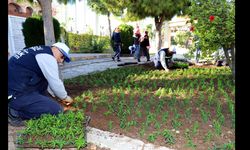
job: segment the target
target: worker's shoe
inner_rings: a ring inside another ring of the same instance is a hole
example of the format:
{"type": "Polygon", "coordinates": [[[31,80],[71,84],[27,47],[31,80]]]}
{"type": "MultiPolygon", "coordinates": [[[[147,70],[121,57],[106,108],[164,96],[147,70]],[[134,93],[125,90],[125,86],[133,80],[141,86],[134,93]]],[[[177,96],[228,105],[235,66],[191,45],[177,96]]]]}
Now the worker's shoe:
{"type": "Polygon", "coordinates": [[[8,108],[8,123],[13,126],[18,127],[25,126],[25,124],[23,120],[18,116],[11,112],[16,111],[11,108],[8,108]]]}

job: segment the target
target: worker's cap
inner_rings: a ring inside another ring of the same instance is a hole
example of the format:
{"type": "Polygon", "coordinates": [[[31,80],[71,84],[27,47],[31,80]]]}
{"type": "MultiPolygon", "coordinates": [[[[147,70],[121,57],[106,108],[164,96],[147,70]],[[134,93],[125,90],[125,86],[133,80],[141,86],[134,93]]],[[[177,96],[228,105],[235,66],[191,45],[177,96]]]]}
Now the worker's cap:
{"type": "Polygon", "coordinates": [[[54,44],[51,46],[57,47],[63,55],[64,56],[64,60],[67,62],[70,62],[71,61],[69,55],[68,56],[69,52],[69,49],[70,51],[69,47],[64,43],[58,42],[54,44]]]}

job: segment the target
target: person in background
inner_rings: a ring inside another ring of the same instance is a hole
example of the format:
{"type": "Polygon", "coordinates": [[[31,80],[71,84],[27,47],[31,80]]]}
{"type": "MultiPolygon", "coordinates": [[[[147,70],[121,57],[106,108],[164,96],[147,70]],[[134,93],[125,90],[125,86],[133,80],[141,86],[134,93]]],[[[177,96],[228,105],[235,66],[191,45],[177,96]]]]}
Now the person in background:
{"type": "Polygon", "coordinates": [[[144,34],[145,35],[141,37],[140,42],[140,46],[142,53],[143,51],[143,53],[145,57],[146,55],[147,61],[151,61],[150,60],[149,50],[150,46],[149,40],[148,31],[145,31],[144,34]]]}
{"type": "Polygon", "coordinates": [[[39,118],[43,114],[50,114],[55,115],[65,110],[58,102],[51,98],[50,94],[53,96],[57,96],[64,105],[69,105],[74,101],[68,94],[65,89],[63,82],[59,77],[59,71],[57,63],[70,62],[69,54],[69,47],[63,43],[58,42],[50,46],[46,46],[42,45],[25,48],[21,50],[15,54],[9,59],[8,64],[8,121],[10,125],[17,126],[24,126],[24,120],[39,118]]]}
{"type": "Polygon", "coordinates": [[[171,64],[173,54],[177,53],[174,51],[170,51],[169,48],[163,48],[159,50],[155,55],[153,59],[154,65],[157,69],[165,69],[166,72],[169,72],[169,69],[168,68],[172,66],[168,66],[171,64]]]}
{"type": "Polygon", "coordinates": [[[134,32],[134,35],[139,34],[141,35],[140,28],[138,24],[136,24],[136,26],[133,32],[134,32]]]}
{"type": "Polygon", "coordinates": [[[141,34],[135,33],[134,41],[135,53],[135,57],[137,60],[137,62],[140,62],[140,40],[141,34]]]}
{"type": "Polygon", "coordinates": [[[116,27],[112,35],[111,39],[113,42],[114,46],[114,50],[115,52],[113,56],[112,57],[112,58],[114,62],[116,58],[117,60],[118,61],[122,61],[120,60],[121,46],[121,41],[122,43],[120,31],[119,27],[116,27]]]}

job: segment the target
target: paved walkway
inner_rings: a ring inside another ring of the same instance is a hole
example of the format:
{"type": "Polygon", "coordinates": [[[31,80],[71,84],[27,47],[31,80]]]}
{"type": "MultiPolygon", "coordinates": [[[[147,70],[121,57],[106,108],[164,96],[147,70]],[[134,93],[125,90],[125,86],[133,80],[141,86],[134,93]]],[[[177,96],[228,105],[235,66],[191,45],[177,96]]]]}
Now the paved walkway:
{"type": "MultiPolygon", "coordinates": [[[[73,61],[69,63],[65,63],[62,67],[61,65],[63,79],[73,78],[74,77],[100,71],[103,71],[109,68],[119,68],[118,64],[129,62],[137,62],[133,57],[121,57],[121,62],[116,62],[111,59],[111,54],[81,54],[79,55],[75,54],[71,54],[72,59],[73,61]]],[[[129,150],[170,150],[169,148],[163,147],[155,147],[154,145],[142,142],[142,141],[124,136],[117,135],[109,132],[89,127],[88,126],[87,139],[90,144],[84,149],[93,150],[104,150],[108,149],[115,150],[122,150],[120,149],[129,150]]],[[[24,128],[22,127],[15,127],[8,125],[8,150],[17,150],[15,143],[16,139],[16,131],[24,128]]],[[[140,64],[144,64],[147,58],[142,58],[140,64]]],[[[66,150],[75,150],[75,148],[69,148],[66,150]]],[[[39,150],[34,148],[28,150],[39,150]]]]}
{"type": "MultiPolygon", "coordinates": [[[[121,67],[117,65],[120,64],[127,62],[137,62],[135,61],[137,60],[132,57],[121,57],[121,62],[117,62],[112,60],[110,56],[109,58],[103,58],[87,60],[81,60],[69,63],[66,63],[62,66],[59,67],[62,69],[62,78],[65,79],[72,78],[81,75],[83,75],[95,72],[103,71],[109,68],[109,69],[121,67]]],[[[143,63],[143,62],[144,61],[140,62],[143,63]]]]}

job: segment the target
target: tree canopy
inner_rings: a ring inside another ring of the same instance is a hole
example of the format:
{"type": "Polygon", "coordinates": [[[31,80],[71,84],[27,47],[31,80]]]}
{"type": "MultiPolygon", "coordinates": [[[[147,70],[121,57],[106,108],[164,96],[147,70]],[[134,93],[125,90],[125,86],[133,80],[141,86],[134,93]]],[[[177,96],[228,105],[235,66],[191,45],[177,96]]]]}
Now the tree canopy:
{"type": "Polygon", "coordinates": [[[191,21],[193,28],[194,34],[198,36],[200,41],[200,45],[202,49],[216,50],[221,47],[228,48],[235,44],[235,8],[234,1],[220,0],[193,0],[190,8],[189,9],[189,13],[191,20],[191,21]]]}
{"type": "Polygon", "coordinates": [[[235,72],[235,63],[234,59],[235,49],[235,0],[192,0],[189,8],[187,12],[191,19],[192,26],[192,30],[195,35],[199,37],[199,45],[203,53],[204,52],[213,52],[219,48],[223,48],[226,57],[234,76],[235,72]],[[228,55],[231,54],[231,56],[228,55]],[[229,51],[230,48],[230,53],[229,51]]]}
{"type": "Polygon", "coordinates": [[[143,19],[147,17],[153,17],[154,19],[155,24],[157,33],[158,44],[157,48],[159,49],[160,48],[162,44],[161,35],[161,29],[164,21],[169,20],[175,15],[177,14],[181,14],[181,12],[185,12],[185,10],[190,3],[189,0],[153,0],[155,1],[149,0],[119,0],[121,1],[113,0],[101,0],[105,5],[106,7],[110,8],[109,10],[117,15],[119,15],[119,14],[116,9],[121,10],[121,15],[123,15],[125,20],[129,21],[133,21],[143,19]],[[116,10],[114,13],[112,10],[116,10]]]}

